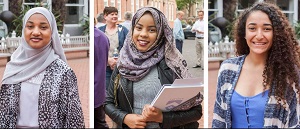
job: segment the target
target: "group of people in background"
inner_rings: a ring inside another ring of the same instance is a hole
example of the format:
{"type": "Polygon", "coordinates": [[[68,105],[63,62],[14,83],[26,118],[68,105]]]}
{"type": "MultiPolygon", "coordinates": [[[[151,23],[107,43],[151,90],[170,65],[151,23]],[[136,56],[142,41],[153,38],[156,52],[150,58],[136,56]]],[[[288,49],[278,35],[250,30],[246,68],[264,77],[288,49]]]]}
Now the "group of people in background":
{"type": "MultiPolygon", "coordinates": [[[[192,67],[195,68],[202,68],[202,70],[204,70],[203,57],[204,47],[203,42],[204,44],[204,11],[198,11],[198,19],[194,24],[192,27],[191,31],[196,34],[195,35],[196,45],[195,45],[197,57],[196,58],[196,64],[192,67]]],[[[173,33],[176,45],[176,47],[182,54],[182,50],[185,37],[184,34],[182,26],[182,20],[184,19],[184,15],[185,15],[183,11],[178,11],[176,15],[177,18],[174,21],[173,33]]]]}

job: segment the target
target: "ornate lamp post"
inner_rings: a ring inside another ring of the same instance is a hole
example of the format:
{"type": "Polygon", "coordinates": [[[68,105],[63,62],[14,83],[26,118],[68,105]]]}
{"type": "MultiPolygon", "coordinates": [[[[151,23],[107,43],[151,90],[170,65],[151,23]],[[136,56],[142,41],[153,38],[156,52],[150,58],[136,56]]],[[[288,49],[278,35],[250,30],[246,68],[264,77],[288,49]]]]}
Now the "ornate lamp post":
{"type": "Polygon", "coordinates": [[[4,23],[5,22],[6,25],[8,29],[8,33],[12,32],[11,31],[11,27],[12,21],[17,17],[10,11],[7,10],[0,13],[0,21],[1,19],[4,23]]]}

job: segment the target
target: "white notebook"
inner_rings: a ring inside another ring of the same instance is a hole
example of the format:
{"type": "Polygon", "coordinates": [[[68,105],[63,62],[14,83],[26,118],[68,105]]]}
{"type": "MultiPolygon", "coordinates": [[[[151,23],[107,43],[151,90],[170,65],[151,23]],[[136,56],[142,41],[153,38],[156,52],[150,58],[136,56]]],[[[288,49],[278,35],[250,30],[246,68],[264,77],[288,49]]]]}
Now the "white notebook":
{"type": "Polygon", "coordinates": [[[151,105],[162,110],[164,112],[170,111],[174,108],[185,102],[190,99],[194,97],[200,92],[203,87],[202,79],[198,78],[194,78],[192,79],[176,79],[173,84],[166,84],[162,86],[162,87],[152,102],[151,105]]]}

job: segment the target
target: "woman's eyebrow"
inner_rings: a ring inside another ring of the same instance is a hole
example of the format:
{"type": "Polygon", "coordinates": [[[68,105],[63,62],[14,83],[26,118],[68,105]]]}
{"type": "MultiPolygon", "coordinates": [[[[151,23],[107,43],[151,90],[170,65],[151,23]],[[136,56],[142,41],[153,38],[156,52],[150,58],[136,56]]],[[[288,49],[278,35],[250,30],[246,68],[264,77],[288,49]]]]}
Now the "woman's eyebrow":
{"type": "Polygon", "coordinates": [[[138,23],[135,25],[144,26],[142,24],[138,23]]]}
{"type": "Polygon", "coordinates": [[[266,26],[272,26],[272,24],[266,23],[262,25],[266,26]]]}
{"type": "MultiPolygon", "coordinates": [[[[272,24],[268,23],[264,23],[263,26],[272,26],[272,24]]],[[[250,23],[247,25],[258,25],[255,23],[250,23]]]]}
{"type": "MultiPolygon", "coordinates": [[[[25,23],[29,23],[33,24],[34,22],[29,20],[25,23]]],[[[46,22],[42,22],[44,21],[40,22],[40,24],[49,24],[46,22]]]]}

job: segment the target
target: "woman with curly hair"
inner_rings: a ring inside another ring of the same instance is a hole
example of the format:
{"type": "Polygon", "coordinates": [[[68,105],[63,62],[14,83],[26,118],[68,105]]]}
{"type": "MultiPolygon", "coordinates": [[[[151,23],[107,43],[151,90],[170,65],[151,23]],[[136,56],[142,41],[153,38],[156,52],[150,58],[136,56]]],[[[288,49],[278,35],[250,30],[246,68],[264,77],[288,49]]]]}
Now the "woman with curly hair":
{"type": "Polygon", "coordinates": [[[219,71],[217,87],[217,94],[214,111],[212,127],[217,128],[274,128],[291,128],[300,127],[299,120],[299,88],[299,60],[298,45],[293,31],[286,17],[276,5],[258,2],[243,12],[238,19],[235,25],[236,53],[238,57],[229,59],[223,62],[219,71]]]}

